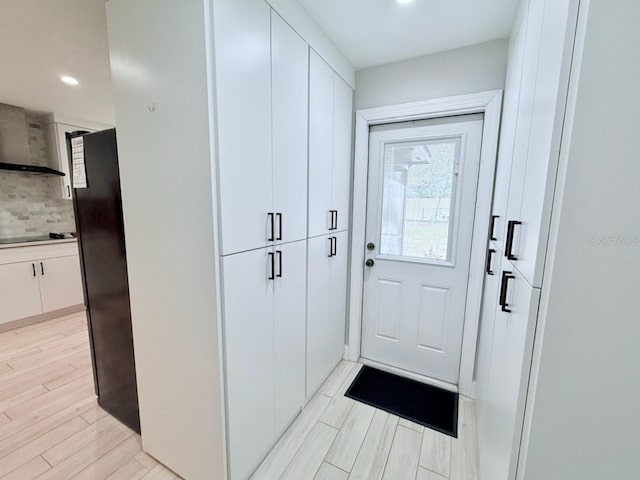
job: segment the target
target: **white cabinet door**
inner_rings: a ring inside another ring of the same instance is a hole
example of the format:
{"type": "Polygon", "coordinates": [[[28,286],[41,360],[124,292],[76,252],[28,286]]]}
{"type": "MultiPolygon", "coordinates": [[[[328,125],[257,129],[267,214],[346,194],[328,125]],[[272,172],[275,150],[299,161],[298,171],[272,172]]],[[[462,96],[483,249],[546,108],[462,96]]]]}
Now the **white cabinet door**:
{"type": "Polygon", "coordinates": [[[514,227],[512,252],[516,266],[526,279],[535,287],[541,287],[545,255],[563,123],[575,26],[575,14],[572,0],[531,0],[529,30],[522,88],[527,101],[525,119],[519,123],[510,188],[507,219],[522,222],[514,227]]]}
{"type": "Polygon", "coordinates": [[[314,237],[328,233],[330,226],[330,211],[332,207],[332,183],[333,179],[332,166],[333,162],[334,108],[334,94],[335,74],[331,69],[318,55],[315,51],[311,50],[310,56],[309,101],[309,174],[308,237],[314,237]]]}
{"type": "Polygon", "coordinates": [[[276,247],[275,255],[276,266],[275,293],[274,340],[275,402],[275,434],[282,432],[299,412],[305,401],[305,374],[306,292],[306,260],[307,242],[305,240],[276,247]]]}
{"type": "Polygon", "coordinates": [[[332,208],[337,216],[337,223],[336,230],[343,231],[349,229],[349,215],[352,154],[352,144],[353,90],[338,76],[334,74],[334,110],[332,188],[332,208]]]}
{"type": "Polygon", "coordinates": [[[273,146],[274,210],[276,214],[276,239],[287,242],[305,239],[307,232],[307,208],[308,104],[309,48],[305,41],[276,13],[272,10],[271,52],[272,58],[272,87],[273,131],[272,136],[273,146]]]}
{"type": "Polygon", "coordinates": [[[222,255],[259,248],[268,244],[270,229],[268,213],[272,211],[273,201],[271,142],[271,59],[270,51],[271,35],[270,7],[261,0],[222,0],[214,2],[214,28],[216,44],[221,47],[216,49],[217,124],[218,134],[219,177],[222,247],[222,255]]]}
{"type": "Polygon", "coordinates": [[[261,249],[225,257],[223,261],[225,346],[227,398],[230,472],[232,478],[244,479],[255,469],[273,443],[275,434],[274,415],[274,372],[273,368],[274,354],[273,344],[274,326],[273,314],[274,306],[273,281],[268,279],[273,274],[271,258],[274,252],[270,249],[261,249]]]}
{"type": "Polygon", "coordinates": [[[3,299],[0,303],[0,324],[28,317],[42,313],[42,306],[35,262],[23,262],[11,264],[0,265],[0,291],[3,299]]]}
{"type": "Polygon", "coordinates": [[[328,355],[327,360],[328,365],[335,365],[344,356],[344,351],[346,328],[346,312],[347,272],[348,244],[348,232],[344,231],[333,235],[334,239],[333,244],[334,251],[333,256],[329,259],[331,271],[330,280],[330,314],[329,321],[326,327],[326,337],[328,355]]]}
{"type": "Polygon", "coordinates": [[[306,393],[307,397],[313,394],[331,371],[335,365],[334,359],[335,351],[333,328],[329,320],[331,312],[330,300],[331,264],[329,255],[331,255],[331,241],[329,235],[308,239],[307,285],[307,380],[306,393]]]}
{"type": "Polygon", "coordinates": [[[493,479],[511,479],[515,478],[523,422],[526,397],[540,294],[539,289],[532,288],[510,262],[502,260],[502,273],[509,272],[514,275],[506,283],[502,281],[501,294],[504,298],[508,312],[504,312],[501,306],[497,307],[494,326],[492,354],[487,384],[486,406],[479,439],[481,456],[480,461],[482,478],[493,479]]]}
{"type": "Polygon", "coordinates": [[[36,269],[39,277],[43,313],[49,312],[82,304],[84,303],[84,297],[82,283],[82,279],[78,255],[59,257],[46,259],[37,261],[36,269]]]}
{"type": "Polygon", "coordinates": [[[520,97],[520,89],[522,76],[523,60],[527,29],[527,23],[528,1],[522,1],[520,6],[510,41],[509,46],[508,65],[505,83],[504,103],[501,127],[500,141],[493,203],[491,239],[497,243],[499,251],[504,251],[504,237],[506,230],[507,205],[509,197],[509,185],[511,174],[514,147],[520,97]]]}

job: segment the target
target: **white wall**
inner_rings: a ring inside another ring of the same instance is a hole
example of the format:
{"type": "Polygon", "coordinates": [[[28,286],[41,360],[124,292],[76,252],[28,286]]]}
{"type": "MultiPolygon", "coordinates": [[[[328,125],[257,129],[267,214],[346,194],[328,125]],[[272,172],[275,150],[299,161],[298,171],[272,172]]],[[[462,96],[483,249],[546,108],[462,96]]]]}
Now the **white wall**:
{"type": "Polygon", "coordinates": [[[355,110],[439,98],[456,95],[473,93],[504,88],[507,61],[508,39],[493,41],[473,46],[360,70],[356,74],[355,110]]]}
{"type": "Polygon", "coordinates": [[[638,158],[638,112],[640,108],[640,62],[635,50],[640,43],[640,2],[633,0],[611,2],[583,0],[581,16],[589,10],[580,79],[569,104],[575,107],[574,124],[566,130],[551,238],[551,252],[548,258],[536,347],[525,434],[527,449],[521,460],[521,480],[590,480],[639,478],[640,472],[640,315],[638,307],[640,280],[640,162],[638,158]]]}

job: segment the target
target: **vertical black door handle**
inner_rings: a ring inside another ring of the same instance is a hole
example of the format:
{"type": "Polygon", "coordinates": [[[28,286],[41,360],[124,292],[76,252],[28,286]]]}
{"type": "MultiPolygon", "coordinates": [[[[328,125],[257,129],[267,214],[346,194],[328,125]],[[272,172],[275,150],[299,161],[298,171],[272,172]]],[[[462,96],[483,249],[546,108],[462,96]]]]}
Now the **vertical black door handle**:
{"type": "Polygon", "coordinates": [[[505,246],[505,256],[510,260],[518,261],[518,257],[514,255],[512,251],[513,249],[514,236],[515,232],[515,227],[518,225],[522,225],[522,222],[518,221],[509,221],[508,223],[506,243],[505,246]]]}
{"type": "Polygon", "coordinates": [[[495,241],[498,239],[495,236],[495,224],[497,219],[500,218],[500,217],[496,215],[492,215],[491,220],[490,239],[490,240],[495,241]]]}
{"type": "Polygon", "coordinates": [[[282,277],[282,251],[278,250],[276,252],[278,259],[278,272],[277,277],[280,278],[282,277]]]}
{"type": "Polygon", "coordinates": [[[270,280],[274,280],[275,278],[275,272],[274,255],[271,251],[268,254],[269,257],[270,271],[268,278],[270,280]]]}
{"type": "Polygon", "coordinates": [[[330,258],[334,256],[333,251],[333,237],[329,237],[328,239],[329,243],[329,253],[328,257],[330,258]]]}
{"type": "Polygon", "coordinates": [[[509,305],[506,300],[507,295],[508,291],[508,283],[510,279],[515,279],[515,276],[509,271],[503,271],[502,275],[500,295],[499,304],[501,307],[502,312],[510,313],[513,311],[509,308],[509,305]]]}
{"type": "Polygon", "coordinates": [[[270,224],[269,227],[270,232],[270,236],[267,240],[270,242],[274,242],[275,232],[274,219],[274,215],[271,211],[268,214],[268,220],[270,224]]]}
{"type": "Polygon", "coordinates": [[[33,276],[36,277],[36,270],[35,263],[32,263],[32,266],[33,276]]]}
{"type": "Polygon", "coordinates": [[[488,252],[486,266],[486,273],[489,275],[494,275],[494,273],[491,267],[492,267],[492,260],[493,256],[496,252],[496,250],[494,249],[489,249],[488,252]]]}
{"type": "Polygon", "coordinates": [[[282,213],[276,213],[276,218],[278,222],[278,235],[276,238],[276,240],[282,240],[282,213]]]}
{"type": "Polygon", "coordinates": [[[40,262],[41,272],[42,275],[46,274],[45,273],[44,271],[43,262],[40,262]]]}
{"type": "Polygon", "coordinates": [[[338,211],[336,210],[334,210],[334,215],[335,213],[334,219],[333,230],[337,230],[338,228],[338,211]]]}
{"type": "Polygon", "coordinates": [[[70,189],[70,188],[67,184],[66,188],[67,190],[67,194],[68,198],[71,198],[70,189]]]}
{"type": "Polygon", "coordinates": [[[336,256],[337,254],[337,237],[331,237],[333,238],[332,247],[332,256],[336,256]]]}

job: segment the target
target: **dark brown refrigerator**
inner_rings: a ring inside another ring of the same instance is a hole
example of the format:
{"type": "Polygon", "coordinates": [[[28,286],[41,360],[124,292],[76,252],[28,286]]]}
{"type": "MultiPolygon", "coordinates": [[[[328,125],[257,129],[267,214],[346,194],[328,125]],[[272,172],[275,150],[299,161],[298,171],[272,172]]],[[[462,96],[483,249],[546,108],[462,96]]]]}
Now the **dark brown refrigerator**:
{"type": "Polygon", "coordinates": [[[95,386],[99,406],[131,428],[139,433],[140,428],[128,281],[120,181],[115,129],[92,133],[78,132],[68,135],[68,143],[73,179],[75,216],[92,355],[95,386]]]}

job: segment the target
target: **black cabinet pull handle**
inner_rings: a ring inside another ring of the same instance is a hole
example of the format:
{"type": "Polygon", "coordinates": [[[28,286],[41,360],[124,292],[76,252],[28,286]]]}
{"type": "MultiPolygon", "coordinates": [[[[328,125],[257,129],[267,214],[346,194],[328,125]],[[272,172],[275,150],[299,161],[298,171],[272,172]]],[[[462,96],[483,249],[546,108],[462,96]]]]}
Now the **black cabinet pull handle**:
{"type": "Polygon", "coordinates": [[[268,239],[269,243],[274,241],[275,233],[274,219],[274,215],[271,211],[268,214],[268,220],[270,223],[270,236],[268,239]]]}
{"type": "Polygon", "coordinates": [[[500,217],[496,215],[492,215],[491,220],[490,239],[490,240],[495,241],[498,239],[495,236],[495,224],[497,219],[500,218],[500,217]]]}
{"type": "Polygon", "coordinates": [[[502,312],[510,313],[513,311],[509,308],[509,305],[506,300],[507,295],[508,291],[508,283],[510,279],[515,279],[516,277],[509,271],[503,271],[502,275],[500,295],[499,304],[501,307],[502,312]]]}
{"type": "Polygon", "coordinates": [[[268,255],[269,256],[270,268],[271,268],[270,273],[268,279],[270,280],[274,280],[275,278],[275,273],[274,254],[271,252],[269,252],[268,255]]]}
{"type": "Polygon", "coordinates": [[[494,249],[489,249],[488,252],[486,266],[486,273],[489,275],[494,275],[494,273],[491,267],[492,267],[492,260],[493,256],[496,252],[496,250],[494,249]]]}
{"type": "Polygon", "coordinates": [[[518,261],[518,257],[514,255],[512,251],[513,247],[515,228],[518,225],[522,225],[522,222],[518,221],[508,221],[507,235],[505,249],[505,256],[510,260],[518,261]]]}
{"type": "Polygon", "coordinates": [[[66,188],[67,190],[67,195],[70,199],[71,197],[70,188],[67,184],[66,188]]]}
{"type": "Polygon", "coordinates": [[[329,253],[328,257],[330,258],[334,256],[333,250],[333,237],[329,237],[328,239],[329,243],[329,253]]]}
{"type": "Polygon", "coordinates": [[[334,215],[335,213],[334,219],[333,230],[337,230],[338,228],[338,211],[336,210],[334,210],[334,215]]]}
{"type": "Polygon", "coordinates": [[[278,213],[277,212],[276,217],[278,224],[278,235],[276,239],[277,240],[282,240],[282,213],[278,213]]]}
{"type": "Polygon", "coordinates": [[[42,275],[46,274],[45,273],[44,271],[43,262],[40,262],[41,272],[42,275]]]}
{"type": "Polygon", "coordinates": [[[337,254],[337,237],[333,237],[332,248],[332,256],[336,256],[337,254]]]}
{"type": "Polygon", "coordinates": [[[36,277],[36,268],[34,263],[32,263],[32,266],[33,276],[36,277]]]}
{"type": "Polygon", "coordinates": [[[277,277],[281,278],[283,276],[282,273],[282,251],[278,250],[276,253],[278,257],[278,272],[277,277]]]}

